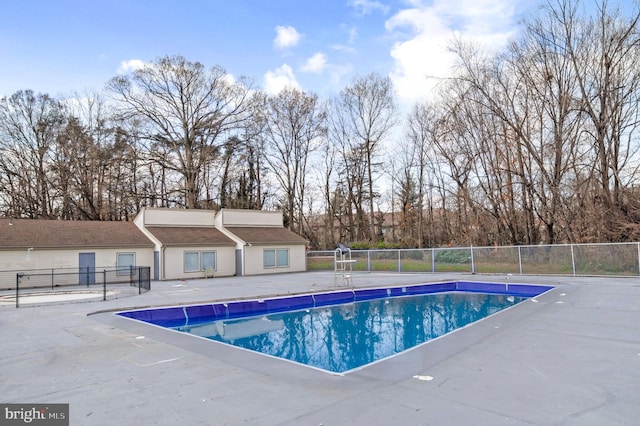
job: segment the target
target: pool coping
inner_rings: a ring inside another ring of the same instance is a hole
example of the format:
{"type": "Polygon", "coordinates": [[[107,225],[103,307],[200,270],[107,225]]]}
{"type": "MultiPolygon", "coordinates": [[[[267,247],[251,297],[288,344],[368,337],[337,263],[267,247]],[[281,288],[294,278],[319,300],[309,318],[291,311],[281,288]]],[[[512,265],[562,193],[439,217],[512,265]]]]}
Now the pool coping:
{"type": "Polygon", "coordinates": [[[458,291],[459,292],[485,293],[529,297],[534,297],[554,288],[553,286],[516,283],[493,283],[455,280],[402,286],[339,290],[279,297],[259,298],[195,304],[183,304],[171,306],[141,308],[114,312],[116,315],[165,327],[184,326],[206,321],[235,319],[277,313],[384,298],[458,291]]]}

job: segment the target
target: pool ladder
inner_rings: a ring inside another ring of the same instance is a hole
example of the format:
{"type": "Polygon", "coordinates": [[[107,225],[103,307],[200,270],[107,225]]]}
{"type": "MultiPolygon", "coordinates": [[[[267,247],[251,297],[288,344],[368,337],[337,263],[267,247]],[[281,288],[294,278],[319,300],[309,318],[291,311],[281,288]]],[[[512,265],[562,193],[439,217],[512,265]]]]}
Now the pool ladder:
{"type": "Polygon", "coordinates": [[[351,254],[351,249],[341,244],[340,243],[334,252],[334,286],[349,286],[353,287],[352,277],[353,273],[353,264],[356,260],[352,259],[351,254]]]}

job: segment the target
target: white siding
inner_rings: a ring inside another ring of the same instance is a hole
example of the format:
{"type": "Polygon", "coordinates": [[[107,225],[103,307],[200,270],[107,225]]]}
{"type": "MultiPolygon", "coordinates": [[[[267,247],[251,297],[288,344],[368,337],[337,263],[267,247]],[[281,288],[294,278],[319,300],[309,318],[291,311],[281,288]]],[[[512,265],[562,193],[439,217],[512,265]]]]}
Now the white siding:
{"type": "Polygon", "coordinates": [[[258,246],[255,245],[250,247],[244,247],[244,275],[252,275],[269,274],[291,272],[301,272],[306,271],[306,249],[305,245],[280,245],[258,246]],[[264,268],[263,259],[263,254],[265,249],[289,249],[289,267],[264,268]]]}
{"type": "Polygon", "coordinates": [[[216,251],[216,271],[214,271],[214,276],[231,276],[235,275],[235,251],[234,247],[227,246],[223,247],[215,247],[199,246],[197,247],[168,247],[164,249],[163,258],[164,262],[161,263],[165,271],[161,271],[161,279],[168,280],[198,278],[203,278],[206,271],[188,272],[184,272],[184,253],[187,251],[191,252],[216,251]]]}
{"type": "Polygon", "coordinates": [[[79,268],[79,253],[95,253],[95,266],[98,268],[115,268],[116,264],[117,253],[135,253],[136,261],[136,266],[148,266],[153,267],[153,248],[147,248],[94,249],[89,248],[83,249],[35,249],[30,251],[26,250],[14,251],[0,251],[0,271],[13,270],[43,269],[62,268],[79,268]]]}
{"type": "MultiPolygon", "coordinates": [[[[154,251],[161,251],[162,244],[154,235],[145,228],[144,222],[145,214],[147,210],[143,209],[134,219],[134,223],[137,227],[154,245],[154,251]]],[[[151,266],[153,270],[153,265],[151,265],[151,266]]]]}
{"type": "Polygon", "coordinates": [[[173,209],[152,209],[144,209],[141,213],[144,226],[212,226],[214,223],[215,211],[211,210],[195,210],[173,209]]]}
{"type": "Polygon", "coordinates": [[[245,275],[270,274],[288,272],[298,272],[306,270],[306,247],[302,244],[292,246],[280,244],[269,246],[245,246],[243,241],[225,229],[226,226],[250,226],[283,227],[283,217],[280,211],[269,212],[253,210],[231,209],[223,209],[217,212],[210,210],[158,209],[151,208],[143,210],[135,220],[136,225],[156,244],[156,250],[160,251],[160,279],[164,280],[198,278],[204,278],[204,271],[184,272],[184,251],[217,251],[215,276],[232,276],[236,274],[235,248],[241,250],[243,265],[243,271],[238,271],[245,275]],[[162,244],[144,228],[150,226],[213,226],[229,237],[236,243],[236,247],[166,247],[162,248],[162,244]],[[280,248],[289,249],[289,267],[264,268],[263,261],[263,248],[280,248]]]}
{"type": "Polygon", "coordinates": [[[134,253],[137,266],[150,266],[153,274],[153,248],[95,249],[42,249],[11,251],[0,251],[0,288],[15,287],[15,271],[22,271],[38,269],[51,270],[49,269],[79,268],[79,253],[95,253],[95,265],[97,269],[104,268],[112,269],[116,267],[117,253],[134,253]]]}
{"type": "Polygon", "coordinates": [[[226,226],[230,227],[235,226],[270,226],[283,227],[283,219],[282,212],[278,211],[274,212],[270,212],[253,210],[228,210],[224,209],[219,211],[216,217],[216,224],[219,226],[226,226]]]}

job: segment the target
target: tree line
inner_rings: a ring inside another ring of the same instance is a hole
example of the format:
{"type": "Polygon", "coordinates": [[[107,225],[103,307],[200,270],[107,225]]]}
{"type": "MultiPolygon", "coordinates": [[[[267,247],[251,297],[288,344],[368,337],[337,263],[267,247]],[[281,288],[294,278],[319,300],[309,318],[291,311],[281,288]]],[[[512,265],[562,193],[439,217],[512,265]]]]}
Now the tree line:
{"type": "Polygon", "coordinates": [[[180,56],[164,56],[130,74],[113,77],[101,92],[58,97],[22,90],[0,100],[0,215],[8,217],[84,220],[130,220],[144,207],[282,209],[286,227],[308,238],[315,249],[332,248],[340,241],[371,246],[430,247],[444,245],[496,245],[639,240],[640,232],[638,108],[640,100],[640,9],[624,12],[604,1],[587,10],[579,0],[551,0],[541,3],[537,12],[524,20],[520,34],[502,51],[490,52],[456,39],[450,48],[458,60],[449,78],[439,83],[437,95],[416,104],[402,117],[391,79],[374,73],[356,77],[332,99],[321,99],[315,94],[290,87],[273,96],[259,91],[247,78],[232,78],[220,65],[209,68],[180,56]]]}

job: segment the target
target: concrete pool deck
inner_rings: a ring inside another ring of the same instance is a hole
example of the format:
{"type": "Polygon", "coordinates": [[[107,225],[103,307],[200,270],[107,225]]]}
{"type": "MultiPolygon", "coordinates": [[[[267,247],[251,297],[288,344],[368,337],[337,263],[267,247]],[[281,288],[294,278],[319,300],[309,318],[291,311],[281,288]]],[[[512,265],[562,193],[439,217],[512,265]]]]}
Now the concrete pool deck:
{"type": "Polygon", "coordinates": [[[640,278],[557,277],[451,274],[354,274],[353,285],[360,288],[458,280],[556,285],[557,289],[399,356],[344,376],[333,375],[291,363],[150,326],[113,315],[113,310],[316,292],[332,289],[333,273],[310,273],[172,282],[153,282],[151,293],[103,302],[72,303],[33,307],[0,306],[0,403],[70,403],[70,425],[152,424],[163,425],[503,425],[636,425],[640,418],[640,278]]]}

